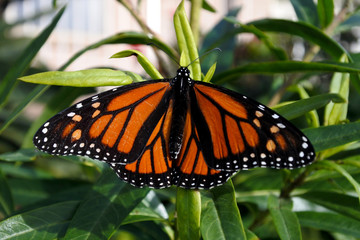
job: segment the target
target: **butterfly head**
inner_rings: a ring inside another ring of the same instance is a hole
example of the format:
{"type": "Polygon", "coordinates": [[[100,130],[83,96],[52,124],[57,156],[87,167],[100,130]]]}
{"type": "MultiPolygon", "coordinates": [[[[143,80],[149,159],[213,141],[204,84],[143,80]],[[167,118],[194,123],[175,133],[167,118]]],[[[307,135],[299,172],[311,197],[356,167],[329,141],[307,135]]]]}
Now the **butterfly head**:
{"type": "Polygon", "coordinates": [[[177,77],[179,78],[183,77],[181,78],[185,78],[185,79],[190,77],[190,72],[188,68],[186,67],[180,67],[177,71],[177,77]]]}
{"type": "Polygon", "coordinates": [[[188,68],[186,67],[180,67],[177,71],[177,75],[171,80],[171,84],[176,88],[178,89],[177,91],[178,93],[183,94],[187,92],[189,86],[192,86],[193,82],[193,81],[190,77],[190,72],[188,68]]]}

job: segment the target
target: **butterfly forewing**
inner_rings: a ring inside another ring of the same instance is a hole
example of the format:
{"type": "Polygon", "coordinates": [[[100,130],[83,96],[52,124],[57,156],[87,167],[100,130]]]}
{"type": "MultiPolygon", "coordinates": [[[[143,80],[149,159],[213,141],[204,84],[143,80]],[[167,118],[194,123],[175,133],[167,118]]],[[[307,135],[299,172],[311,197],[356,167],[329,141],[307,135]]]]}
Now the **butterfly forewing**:
{"type": "Polygon", "coordinates": [[[170,84],[164,80],[134,84],[113,89],[82,101],[63,111],[56,115],[44,124],[34,136],[34,144],[41,150],[51,154],[88,156],[97,159],[118,164],[124,164],[133,162],[139,158],[144,152],[146,144],[157,124],[169,107],[170,84]]]}
{"type": "Polygon", "coordinates": [[[315,154],[312,146],[306,136],[288,121],[270,109],[244,96],[220,87],[200,82],[195,82],[192,97],[193,115],[195,123],[199,130],[200,141],[202,148],[207,149],[205,152],[205,160],[209,167],[223,171],[233,171],[239,169],[247,169],[255,167],[286,168],[290,169],[305,166],[313,161],[315,154]]]}

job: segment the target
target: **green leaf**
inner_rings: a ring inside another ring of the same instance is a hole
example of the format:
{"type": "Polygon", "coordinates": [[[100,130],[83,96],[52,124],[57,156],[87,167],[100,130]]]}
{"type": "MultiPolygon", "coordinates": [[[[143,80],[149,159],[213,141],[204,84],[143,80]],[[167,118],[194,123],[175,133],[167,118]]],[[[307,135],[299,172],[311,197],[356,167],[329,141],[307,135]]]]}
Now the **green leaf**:
{"type": "Polygon", "coordinates": [[[334,170],[339,173],[349,181],[349,182],[354,188],[357,194],[359,199],[359,204],[360,202],[360,184],[352,177],[350,173],[349,173],[343,168],[339,165],[331,161],[325,160],[320,161],[316,162],[316,166],[319,166],[333,170],[334,170]]]}
{"type": "Polygon", "coordinates": [[[189,24],[190,24],[193,35],[194,40],[196,44],[197,47],[199,42],[200,26],[200,19],[203,2],[203,0],[191,0],[190,15],[190,20],[189,24]]]}
{"type": "MultiPolygon", "coordinates": [[[[296,22],[287,20],[279,19],[264,19],[248,23],[247,25],[253,25],[257,28],[263,31],[267,31],[281,33],[286,33],[292,35],[298,36],[321,47],[323,50],[333,57],[336,61],[345,53],[347,54],[346,50],[338,43],[330,37],[325,34],[317,28],[311,25],[307,24],[303,22],[296,22]]],[[[238,30],[239,31],[243,30],[240,27],[238,30]]]]}
{"type": "Polygon", "coordinates": [[[18,79],[27,82],[39,84],[56,85],[66,86],[81,87],[87,87],[110,86],[116,86],[129,84],[133,82],[132,76],[127,74],[126,72],[108,69],[89,69],[87,70],[83,70],[70,72],[54,71],[44,72],[22,77],[18,79]]]}
{"type": "Polygon", "coordinates": [[[34,168],[33,166],[29,166],[24,164],[19,165],[15,165],[12,163],[0,163],[0,167],[5,174],[10,175],[13,177],[33,178],[37,179],[39,178],[46,179],[50,179],[54,177],[49,173],[39,168],[34,168]]]}
{"type": "Polygon", "coordinates": [[[110,240],[147,240],[178,240],[178,238],[175,238],[171,230],[165,226],[160,222],[149,221],[147,222],[139,222],[128,225],[121,226],[121,227],[117,233],[111,236],[110,240]]]}
{"type": "Polygon", "coordinates": [[[332,213],[320,212],[296,212],[301,226],[306,227],[318,229],[331,232],[337,232],[342,233],[346,235],[355,237],[360,239],[360,222],[351,218],[337,214],[332,213]]]}
{"type": "Polygon", "coordinates": [[[302,21],[310,24],[316,26],[318,26],[319,21],[316,9],[316,7],[313,0],[290,0],[291,4],[292,4],[299,21],[302,21]]]}
{"type": "Polygon", "coordinates": [[[216,68],[216,63],[214,63],[210,68],[206,74],[203,80],[205,82],[210,82],[215,72],[216,68]]]}
{"type": "Polygon", "coordinates": [[[360,140],[360,122],[352,122],[354,123],[341,124],[337,125],[325,126],[317,128],[305,129],[303,130],[304,134],[308,137],[314,146],[317,152],[332,148],[346,144],[355,141],[360,140]]]}
{"type": "Polygon", "coordinates": [[[253,25],[245,25],[240,23],[236,18],[232,17],[226,17],[225,20],[236,25],[239,25],[244,32],[251,33],[255,35],[258,39],[264,42],[264,43],[267,47],[277,59],[282,60],[287,60],[288,58],[287,53],[281,48],[275,46],[271,38],[265,33],[253,25]]]}
{"type": "Polygon", "coordinates": [[[79,201],[83,199],[91,188],[91,183],[85,183],[80,181],[63,179],[41,179],[12,177],[9,181],[9,184],[12,190],[13,199],[16,206],[21,206],[21,208],[16,210],[17,212],[21,211],[22,212],[53,204],[60,202],[71,201],[79,201]]]}
{"type": "Polygon", "coordinates": [[[302,240],[301,234],[300,227],[296,214],[292,210],[292,204],[291,200],[279,199],[275,195],[270,195],[268,199],[268,207],[273,220],[277,231],[279,235],[282,240],[302,240]]]}
{"type": "Polygon", "coordinates": [[[334,17],[334,4],[333,0],[318,0],[317,7],[317,11],[321,27],[324,28],[326,28],[332,21],[334,17]]]}
{"type": "Polygon", "coordinates": [[[16,82],[16,79],[23,74],[28,67],[32,60],[38,52],[39,50],[46,41],[54,29],[62,15],[66,7],[62,7],[53,19],[51,23],[34,39],[32,41],[22,53],[7,73],[0,83],[0,108],[4,104],[16,82]]]}
{"type": "Polygon", "coordinates": [[[314,203],[322,206],[333,211],[337,212],[342,215],[345,215],[354,219],[360,221],[360,211],[359,200],[352,196],[346,194],[333,192],[323,191],[310,191],[303,194],[296,196],[305,199],[314,203]]]}
{"type": "Polygon", "coordinates": [[[200,191],[189,190],[181,188],[177,188],[176,204],[177,218],[177,229],[180,240],[193,239],[195,240],[200,239],[200,224],[201,204],[200,191]]]}
{"type": "MultiPolygon", "coordinates": [[[[9,216],[14,210],[14,203],[11,191],[6,177],[1,170],[1,167],[0,170],[0,209],[3,209],[5,216],[9,216]]],[[[1,235],[1,230],[0,233],[1,235]]]]}
{"type": "Polygon", "coordinates": [[[246,234],[247,240],[259,240],[260,238],[259,237],[254,234],[256,233],[251,232],[251,231],[247,229],[245,230],[246,234]]]}
{"type": "Polygon", "coordinates": [[[67,201],[40,208],[27,212],[13,216],[4,220],[0,222],[0,239],[16,239],[20,240],[33,239],[57,239],[63,236],[63,234],[67,227],[69,222],[69,219],[73,216],[74,212],[78,205],[79,201],[67,201]]]}
{"type": "Polygon", "coordinates": [[[138,61],[143,68],[149,75],[151,77],[154,79],[163,79],[163,77],[158,71],[155,67],[141,52],[134,50],[126,50],[117,53],[111,56],[111,58],[122,58],[132,56],[136,56],[138,61]]]}
{"type": "Polygon", "coordinates": [[[291,4],[292,4],[297,16],[299,21],[302,21],[311,24],[315,26],[318,26],[318,17],[316,7],[313,1],[314,0],[290,0],[291,4]]]}
{"type": "Polygon", "coordinates": [[[76,211],[67,231],[64,239],[108,239],[118,228],[122,222],[128,215],[141,201],[145,197],[149,190],[150,189],[142,189],[133,187],[129,184],[120,181],[114,172],[108,167],[103,169],[103,173],[93,188],[93,189],[81,203],[76,211]]]}
{"type": "Polygon", "coordinates": [[[189,67],[190,72],[192,77],[192,79],[199,80],[201,79],[201,73],[200,62],[198,58],[199,57],[196,45],[191,29],[190,25],[188,21],[184,7],[184,1],[182,0],[175,12],[174,17],[174,25],[178,44],[180,52],[185,55],[188,64],[194,61],[189,67]]]}
{"type": "Polygon", "coordinates": [[[201,202],[202,207],[201,218],[201,233],[203,238],[207,240],[211,240],[226,239],[228,240],[233,239],[239,240],[240,239],[247,239],[247,238],[242,221],[238,207],[236,202],[234,188],[232,183],[233,182],[229,181],[224,184],[218,187],[214,188],[207,192],[202,192],[202,197],[201,202]]]}
{"type": "MultiPolygon", "coordinates": [[[[306,119],[308,123],[308,126],[313,127],[319,127],[320,125],[319,117],[317,112],[318,111],[314,110],[309,111],[311,112],[305,113],[306,119]]],[[[307,92],[304,87],[300,84],[297,84],[295,87],[299,94],[302,99],[306,99],[310,98],[309,94],[307,92]]],[[[336,102],[338,100],[333,99],[332,101],[336,102]]]]}
{"type": "MultiPolygon", "coordinates": [[[[321,47],[322,50],[326,52],[337,62],[345,53],[351,62],[353,62],[349,53],[337,42],[333,39],[317,28],[311,25],[307,24],[303,22],[295,22],[287,20],[279,19],[261,19],[263,20],[254,21],[247,24],[248,25],[253,25],[257,28],[263,31],[267,31],[281,33],[286,33],[292,35],[298,36],[321,47]]],[[[351,78],[351,81],[356,88],[357,91],[360,92],[360,79],[358,74],[354,74],[351,78]]],[[[245,32],[240,26],[233,34],[245,32]]]]}
{"type": "Polygon", "coordinates": [[[346,101],[337,94],[323,94],[305,99],[298,100],[298,101],[277,107],[272,108],[287,119],[293,119],[302,115],[312,110],[320,108],[324,106],[330,102],[331,101],[339,103],[340,102],[344,102],[346,101]]]}
{"type": "Polygon", "coordinates": [[[163,221],[168,219],[169,217],[166,208],[157,196],[154,191],[150,191],[142,201],[133,210],[125,219],[121,224],[124,225],[131,223],[139,222],[144,221],[163,221]]]}
{"type": "MultiPolygon", "coordinates": [[[[348,106],[348,102],[350,87],[350,78],[349,74],[345,73],[335,73],[332,78],[330,88],[330,92],[339,94],[342,98],[347,101],[343,103],[330,103],[326,106],[324,114],[324,125],[332,125],[337,124],[343,122],[347,119],[348,106]]],[[[342,62],[346,62],[347,60],[346,56],[343,56],[341,59],[342,62]]]]}
{"type": "Polygon", "coordinates": [[[13,152],[6,153],[0,154],[0,160],[11,162],[29,162],[34,161],[36,156],[37,156],[36,152],[32,149],[20,149],[20,150],[13,152]]]}
{"type": "Polygon", "coordinates": [[[204,9],[210,12],[216,13],[215,12],[217,11],[205,0],[203,0],[202,7],[204,9]]]}
{"type": "Polygon", "coordinates": [[[289,61],[275,61],[271,62],[252,63],[246,64],[221,73],[214,76],[213,82],[220,83],[226,82],[236,78],[244,74],[266,74],[283,73],[302,72],[300,73],[309,72],[337,72],[356,73],[360,73],[360,68],[358,64],[346,64],[340,63],[318,62],[311,62],[289,61]]]}

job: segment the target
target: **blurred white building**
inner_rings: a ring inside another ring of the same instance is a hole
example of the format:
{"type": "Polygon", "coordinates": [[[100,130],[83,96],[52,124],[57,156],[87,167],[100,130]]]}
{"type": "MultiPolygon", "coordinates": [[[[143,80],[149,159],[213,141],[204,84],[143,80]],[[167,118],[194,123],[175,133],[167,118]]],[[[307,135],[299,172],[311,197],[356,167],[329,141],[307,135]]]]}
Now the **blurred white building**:
{"type": "MultiPolygon", "coordinates": [[[[137,23],[125,8],[115,0],[70,0],[68,1],[58,1],[58,4],[67,4],[66,10],[57,27],[39,53],[35,62],[44,63],[52,70],[56,70],[78,51],[89,45],[114,34],[125,31],[142,31],[137,23]]],[[[288,0],[208,0],[209,4],[216,9],[216,13],[201,11],[201,29],[203,34],[210,30],[229,10],[235,7],[242,7],[238,19],[244,23],[266,17],[295,19],[295,14],[288,0]]],[[[181,0],[145,0],[141,1],[131,0],[134,7],[139,1],[141,16],[149,27],[161,37],[168,44],[175,45],[175,33],[173,29],[173,14],[181,0]]],[[[122,50],[136,48],[142,51],[152,60],[153,54],[150,48],[146,46],[108,45],[88,52],[71,64],[67,70],[77,70],[94,67],[105,66],[112,66],[141,73],[135,58],[127,59],[108,59],[111,55],[122,50]]],[[[33,16],[41,12],[46,12],[52,8],[50,0],[24,0],[22,1],[12,1],[6,10],[5,15],[6,22],[10,23],[33,16]]],[[[11,33],[17,36],[36,36],[50,21],[54,14],[48,14],[36,20],[22,24],[13,29],[11,33]]],[[[189,6],[189,1],[186,1],[186,6],[189,6]]]]}

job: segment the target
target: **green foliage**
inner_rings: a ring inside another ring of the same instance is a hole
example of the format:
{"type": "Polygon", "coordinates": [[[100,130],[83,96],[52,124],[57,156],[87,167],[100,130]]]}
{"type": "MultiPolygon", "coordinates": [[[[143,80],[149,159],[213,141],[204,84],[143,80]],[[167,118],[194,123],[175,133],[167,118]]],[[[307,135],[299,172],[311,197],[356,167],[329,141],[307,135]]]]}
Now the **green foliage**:
{"type": "MultiPolygon", "coordinates": [[[[59,9],[47,27],[35,38],[26,42],[14,56],[13,65],[4,65],[1,69],[0,102],[0,239],[205,239],[343,239],[360,238],[360,127],[358,106],[360,87],[358,56],[344,46],[351,45],[351,39],[334,40],[334,34],[350,35],[352,27],[360,24],[359,13],[348,8],[348,1],[344,0],[343,7],[336,13],[333,0],[290,0],[299,21],[281,19],[262,19],[248,23],[242,23],[235,19],[240,9],[233,9],[209,33],[200,32],[199,20],[201,11],[216,11],[204,0],[191,0],[191,20],[189,24],[182,0],[174,15],[174,25],[178,47],[171,46],[152,33],[127,1],[117,0],[136,18],[143,32],[121,32],[89,45],[75,54],[57,71],[45,71],[35,75],[25,76],[35,72],[30,63],[55,27],[66,8],[59,9]],[[138,74],[124,71],[104,69],[94,69],[71,72],[62,72],[82,55],[93,49],[110,44],[138,44],[145,45],[150,44],[159,57],[159,51],[165,52],[170,59],[159,58],[160,71],[142,54],[135,50],[128,50],[113,54],[114,58],[136,56],[139,63],[151,78],[169,77],[165,67],[173,63],[171,59],[180,59],[182,66],[194,62],[189,66],[194,79],[221,84],[271,105],[277,111],[300,127],[312,142],[317,152],[317,161],[304,169],[286,170],[255,169],[240,172],[224,185],[205,191],[196,191],[172,188],[159,190],[139,189],[118,180],[115,173],[103,163],[82,157],[56,157],[41,153],[33,148],[31,141],[33,134],[45,120],[68,106],[79,96],[93,91],[93,87],[103,85],[120,85],[143,80],[138,74]],[[23,115],[29,104],[35,101],[46,106],[40,117],[31,121],[23,115]],[[300,41],[306,53],[295,61],[290,50],[300,41]],[[238,37],[245,33],[252,34],[256,40],[248,42],[239,42],[238,37]],[[210,54],[198,59],[198,52],[205,53],[219,46],[223,52],[210,54]],[[63,87],[35,86],[15,81],[19,79],[33,83],[59,85],[63,87]]],[[[9,43],[8,52],[17,52],[10,47],[14,39],[6,39],[4,32],[15,26],[4,25],[0,40],[9,43]]],[[[0,62],[8,62],[0,54],[0,62]]]]}
{"type": "Polygon", "coordinates": [[[27,82],[39,84],[56,85],[64,86],[85,87],[96,87],[100,85],[105,86],[113,86],[124,85],[132,83],[136,78],[133,79],[131,75],[130,76],[125,72],[108,69],[90,69],[86,70],[82,70],[73,72],[52,71],[35,74],[28,76],[21,77],[18,79],[27,82]]]}
{"type": "Polygon", "coordinates": [[[159,79],[163,78],[162,76],[157,70],[151,63],[143,54],[138,51],[134,50],[126,50],[117,53],[111,56],[111,58],[122,58],[132,56],[136,56],[139,63],[144,69],[147,73],[148,75],[154,79],[159,79]]]}
{"type": "Polygon", "coordinates": [[[239,210],[236,205],[235,194],[233,184],[229,181],[223,185],[202,194],[201,223],[201,232],[204,239],[247,239],[246,235],[240,214],[239,210]]]}
{"type": "Polygon", "coordinates": [[[302,238],[300,229],[300,225],[297,218],[296,214],[292,210],[292,204],[291,200],[287,199],[280,199],[272,195],[268,196],[268,207],[278,233],[281,239],[301,240],[302,238]]]}

